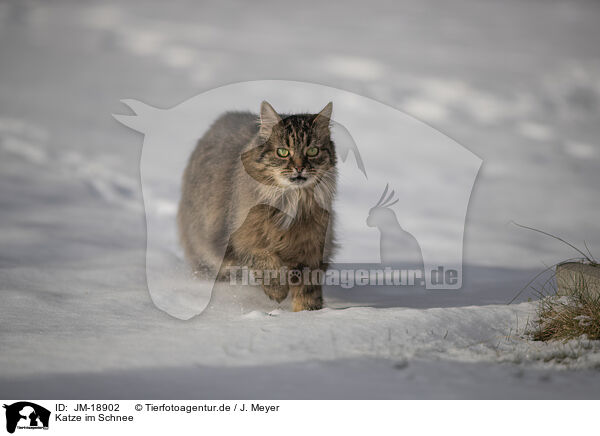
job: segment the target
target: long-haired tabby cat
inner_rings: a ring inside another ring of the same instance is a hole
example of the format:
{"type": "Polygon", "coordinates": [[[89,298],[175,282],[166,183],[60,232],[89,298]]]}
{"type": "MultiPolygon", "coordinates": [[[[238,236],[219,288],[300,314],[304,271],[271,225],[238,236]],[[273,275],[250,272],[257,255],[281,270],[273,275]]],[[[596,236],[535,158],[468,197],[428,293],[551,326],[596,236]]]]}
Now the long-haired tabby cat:
{"type": "Polygon", "coordinates": [[[183,177],[182,194],[178,214],[179,234],[187,259],[197,271],[209,269],[224,277],[228,266],[247,267],[254,271],[270,271],[276,273],[267,280],[262,280],[263,289],[270,298],[280,302],[291,292],[293,311],[321,309],[323,304],[321,284],[317,281],[286,280],[285,269],[304,271],[303,277],[315,277],[314,270],[324,271],[333,249],[332,200],[336,186],[336,151],[330,134],[331,102],[317,114],[279,115],[268,102],[262,102],[259,116],[248,112],[231,112],[223,114],[200,140],[191,156],[183,177]]]}

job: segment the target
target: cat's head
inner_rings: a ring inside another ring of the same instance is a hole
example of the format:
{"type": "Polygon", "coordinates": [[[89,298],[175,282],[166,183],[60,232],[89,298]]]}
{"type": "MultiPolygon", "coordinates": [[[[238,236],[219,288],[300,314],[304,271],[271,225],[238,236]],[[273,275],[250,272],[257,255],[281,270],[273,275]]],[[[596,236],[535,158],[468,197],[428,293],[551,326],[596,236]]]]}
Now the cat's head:
{"type": "Polygon", "coordinates": [[[318,114],[297,114],[286,116],[280,116],[269,103],[263,101],[261,105],[258,136],[256,146],[243,157],[244,165],[249,174],[257,180],[268,185],[274,185],[282,189],[297,188],[305,188],[327,180],[335,170],[336,156],[334,145],[331,139],[330,124],[332,109],[331,101],[318,114]]]}

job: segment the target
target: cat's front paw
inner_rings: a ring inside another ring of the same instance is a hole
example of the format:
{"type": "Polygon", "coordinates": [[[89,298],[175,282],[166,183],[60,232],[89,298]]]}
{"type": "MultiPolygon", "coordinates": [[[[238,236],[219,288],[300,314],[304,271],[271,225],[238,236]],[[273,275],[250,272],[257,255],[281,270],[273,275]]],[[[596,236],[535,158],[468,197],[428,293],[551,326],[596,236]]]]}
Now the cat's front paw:
{"type": "Polygon", "coordinates": [[[287,296],[289,292],[289,287],[285,285],[275,284],[268,284],[270,285],[263,284],[263,289],[265,293],[270,299],[274,300],[279,303],[284,300],[287,296]]]}
{"type": "Polygon", "coordinates": [[[306,310],[319,310],[323,308],[323,299],[320,290],[316,292],[295,292],[292,301],[292,308],[294,312],[306,310]]]}
{"type": "Polygon", "coordinates": [[[293,300],[292,305],[293,311],[295,312],[307,310],[311,311],[312,310],[319,310],[323,308],[323,298],[313,298],[311,299],[297,299],[293,300]]]}

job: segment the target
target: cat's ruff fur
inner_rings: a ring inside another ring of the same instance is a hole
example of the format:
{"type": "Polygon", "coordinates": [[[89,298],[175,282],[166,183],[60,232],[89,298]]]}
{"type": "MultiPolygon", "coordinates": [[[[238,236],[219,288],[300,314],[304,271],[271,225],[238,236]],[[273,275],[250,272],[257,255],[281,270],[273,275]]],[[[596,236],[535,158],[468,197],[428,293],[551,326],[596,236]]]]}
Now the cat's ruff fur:
{"type": "MultiPolygon", "coordinates": [[[[336,159],[335,148],[330,136],[331,102],[318,114],[279,115],[268,103],[262,102],[260,116],[247,112],[228,112],[218,118],[198,143],[191,156],[183,176],[182,193],[178,214],[178,227],[180,239],[187,259],[196,271],[224,272],[226,266],[244,266],[257,270],[275,270],[285,267],[292,269],[325,269],[333,250],[333,219],[332,202],[336,187],[336,159]],[[286,147],[291,155],[286,159],[277,155],[278,147],[286,147]],[[315,157],[308,157],[306,149],[317,146],[320,153],[315,157]]],[[[322,308],[322,293],[320,284],[313,284],[288,287],[277,282],[262,286],[270,298],[281,302],[291,290],[293,310],[316,309],[322,308]]]]}

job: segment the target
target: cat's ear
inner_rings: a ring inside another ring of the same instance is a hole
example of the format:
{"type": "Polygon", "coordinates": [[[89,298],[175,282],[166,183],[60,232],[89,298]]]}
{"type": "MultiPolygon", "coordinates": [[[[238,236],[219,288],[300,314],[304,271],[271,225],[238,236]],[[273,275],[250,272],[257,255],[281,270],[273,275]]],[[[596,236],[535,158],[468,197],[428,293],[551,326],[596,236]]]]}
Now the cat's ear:
{"type": "Polygon", "coordinates": [[[261,103],[260,114],[260,128],[259,133],[261,137],[265,138],[265,139],[269,137],[274,126],[280,122],[281,118],[274,109],[266,100],[261,103]]]}
{"type": "Polygon", "coordinates": [[[313,118],[313,125],[318,129],[324,132],[329,132],[333,105],[331,101],[313,118]]]}

